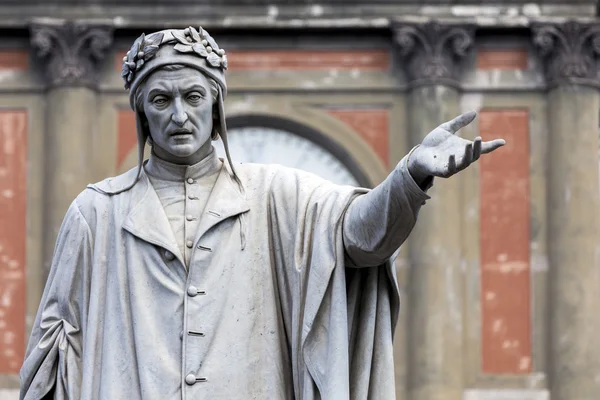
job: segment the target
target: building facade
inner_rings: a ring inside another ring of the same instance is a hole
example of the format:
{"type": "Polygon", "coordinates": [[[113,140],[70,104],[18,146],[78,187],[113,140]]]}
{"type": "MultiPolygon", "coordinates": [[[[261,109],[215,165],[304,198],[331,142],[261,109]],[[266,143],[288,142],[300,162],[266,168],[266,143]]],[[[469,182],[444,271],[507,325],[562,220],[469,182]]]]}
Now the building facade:
{"type": "Polygon", "coordinates": [[[28,335],[40,300],[57,232],[68,205],[87,184],[124,171],[136,165],[135,123],[120,76],[122,57],[137,36],[169,27],[204,26],[227,52],[229,58],[227,111],[234,160],[280,163],[312,171],[339,182],[371,187],[381,182],[405,154],[436,126],[469,109],[480,112],[476,121],[462,131],[463,137],[506,138],[507,145],[450,180],[437,180],[416,227],[396,260],[402,299],[401,315],[395,338],[397,399],[407,400],[594,400],[600,392],[600,196],[598,159],[600,26],[596,1],[489,1],[393,0],[363,1],[253,0],[145,0],[3,0],[0,5],[0,399],[18,398],[18,376],[28,335]]]}

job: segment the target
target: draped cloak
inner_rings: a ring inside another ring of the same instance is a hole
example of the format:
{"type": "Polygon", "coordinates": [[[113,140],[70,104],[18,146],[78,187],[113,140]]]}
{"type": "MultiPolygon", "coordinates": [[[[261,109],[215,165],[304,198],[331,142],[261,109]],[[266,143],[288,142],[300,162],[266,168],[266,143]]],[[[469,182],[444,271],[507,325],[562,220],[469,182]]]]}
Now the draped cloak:
{"type": "MultiPolygon", "coordinates": [[[[342,229],[344,214],[352,200],[368,190],[345,186],[339,186],[302,171],[276,166],[244,164],[235,167],[242,186],[233,179],[228,168],[223,166],[200,219],[189,269],[185,266],[159,200],[145,172],[133,188],[117,195],[110,194],[128,185],[135,176],[135,170],[87,187],[71,204],[60,230],[51,269],[32,332],[21,373],[21,399],[41,399],[48,395],[58,399],[295,399],[299,400],[336,399],[395,399],[392,339],[399,308],[399,297],[395,271],[390,262],[372,268],[353,264],[345,253],[342,229]],[[190,374],[197,382],[188,382],[190,374]]],[[[407,223],[414,226],[414,211],[407,210],[407,223]]]]}

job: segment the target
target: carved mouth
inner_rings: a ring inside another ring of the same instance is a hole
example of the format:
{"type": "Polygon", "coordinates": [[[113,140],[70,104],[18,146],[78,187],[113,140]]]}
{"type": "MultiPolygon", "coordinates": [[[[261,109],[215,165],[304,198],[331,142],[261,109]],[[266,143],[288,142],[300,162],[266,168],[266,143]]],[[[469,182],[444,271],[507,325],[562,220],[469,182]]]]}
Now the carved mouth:
{"type": "Polygon", "coordinates": [[[186,129],[178,129],[170,132],[170,136],[180,136],[191,135],[192,133],[190,130],[186,129]]]}

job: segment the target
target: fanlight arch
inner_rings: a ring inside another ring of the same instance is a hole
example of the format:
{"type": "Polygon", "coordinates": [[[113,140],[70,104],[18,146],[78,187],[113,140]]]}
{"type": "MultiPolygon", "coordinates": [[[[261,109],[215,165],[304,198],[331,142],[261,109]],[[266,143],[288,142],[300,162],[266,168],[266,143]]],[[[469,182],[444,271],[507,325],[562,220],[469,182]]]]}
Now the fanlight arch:
{"type": "MultiPolygon", "coordinates": [[[[279,164],[308,171],[339,184],[345,184],[370,188],[372,184],[357,162],[344,147],[324,134],[315,129],[295,121],[275,116],[259,115],[238,115],[227,119],[228,139],[233,163],[248,162],[279,164]]],[[[224,156],[224,151],[220,140],[214,144],[220,156],[224,156]]]]}

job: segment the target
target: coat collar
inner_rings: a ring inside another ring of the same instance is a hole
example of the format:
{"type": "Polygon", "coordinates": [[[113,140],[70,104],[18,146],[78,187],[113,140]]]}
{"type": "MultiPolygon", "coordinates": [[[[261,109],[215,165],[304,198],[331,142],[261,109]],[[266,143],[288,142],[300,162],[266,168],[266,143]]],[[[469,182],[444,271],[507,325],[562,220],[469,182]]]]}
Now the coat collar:
{"type": "Polygon", "coordinates": [[[214,187],[209,197],[200,221],[199,227],[196,236],[196,241],[200,239],[206,232],[219,223],[231,217],[237,216],[251,210],[245,196],[244,189],[241,183],[234,180],[232,173],[224,161],[222,167],[214,187]]]}
{"type": "Polygon", "coordinates": [[[135,236],[145,241],[164,248],[174,254],[184,266],[183,256],[179,248],[169,221],[160,201],[145,172],[142,171],[139,181],[130,189],[131,193],[131,202],[132,206],[123,224],[123,228],[135,236]]]}
{"type": "MultiPolygon", "coordinates": [[[[162,247],[176,255],[185,266],[183,259],[165,212],[160,201],[145,172],[143,170],[139,182],[131,188],[132,206],[123,224],[123,228],[140,239],[162,247]]],[[[214,187],[209,197],[201,218],[196,238],[196,242],[209,230],[214,226],[227,219],[247,212],[250,208],[246,199],[241,185],[234,181],[224,162],[214,187]]]]}
{"type": "Polygon", "coordinates": [[[161,159],[152,152],[143,170],[151,177],[156,177],[162,180],[177,182],[182,182],[186,179],[190,178],[195,179],[200,179],[205,176],[215,174],[219,172],[223,163],[217,156],[215,149],[212,146],[209,154],[200,161],[192,165],[181,165],[172,163],[161,159]]]}

